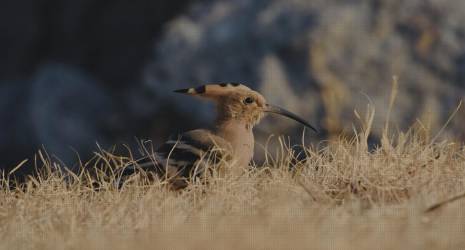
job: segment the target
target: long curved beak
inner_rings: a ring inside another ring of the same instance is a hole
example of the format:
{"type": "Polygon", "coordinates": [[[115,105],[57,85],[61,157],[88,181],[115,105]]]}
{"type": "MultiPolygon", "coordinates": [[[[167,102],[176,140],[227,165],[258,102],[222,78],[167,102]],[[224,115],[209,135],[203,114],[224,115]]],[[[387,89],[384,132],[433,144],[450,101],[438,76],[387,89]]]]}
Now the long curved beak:
{"type": "Polygon", "coordinates": [[[265,112],[273,113],[281,115],[287,117],[296,121],[302,124],[311,129],[316,133],[318,133],[317,129],[295,114],[291,112],[280,107],[268,104],[266,104],[264,111],[265,112]]]}

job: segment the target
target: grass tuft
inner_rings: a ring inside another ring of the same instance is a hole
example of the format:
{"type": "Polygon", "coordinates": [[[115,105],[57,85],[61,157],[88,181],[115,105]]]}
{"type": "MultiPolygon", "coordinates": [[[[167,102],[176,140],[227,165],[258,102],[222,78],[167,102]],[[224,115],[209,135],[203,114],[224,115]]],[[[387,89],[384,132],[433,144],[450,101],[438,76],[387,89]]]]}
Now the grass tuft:
{"type": "MultiPolygon", "coordinates": [[[[354,127],[354,136],[334,138],[316,145],[294,147],[285,138],[277,138],[279,147],[276,152],[269,152],[267,144],[263,147],[266,152],[264,164],[240,171],[230,171],[238,168],[223,161],[221,171],[213,170],[211,177],[194,181],[184,190],[174,191],[163,181],[142,172],[129,179],[122,179],[118,171],[136,160],[129,149],[126,155],[115,155],[113,150],[98,150],[89,162],[80,162],[79,171],[71,171],[44,151],[39,151],[34,159],[38,173],[21,184],[10,178],[10,173],[2,173],[0,180],[0,249],[206,249],[309,249],[373,249],[382,246],[386,249],[457,249],[465,247],[465,221],[463,215],[465,184],[465,149],[462,144],[425,135],[429,132],[416,127],[404,132],[389,132],[389,118],[379,147],[370,147],[368,141],[375,111],[369,104],[365,117],[354,111],[360,125],[354,127]]],[[[22,161],[14,171],[18,170],[26,161],[22,161]]],[[[388,105],[392,108],[395,97],[388,105]]]]}

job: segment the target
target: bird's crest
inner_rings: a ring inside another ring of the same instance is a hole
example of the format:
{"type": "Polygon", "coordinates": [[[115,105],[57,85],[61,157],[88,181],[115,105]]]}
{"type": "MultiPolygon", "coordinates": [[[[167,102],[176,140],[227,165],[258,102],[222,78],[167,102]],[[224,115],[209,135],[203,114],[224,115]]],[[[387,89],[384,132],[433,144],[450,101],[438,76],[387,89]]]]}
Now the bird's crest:
{"type": "Polygon", "coordinates": [[[191,95],[196,95],[208,97],[212,97],[225,95],[232,92],[233,91],[243,90],[250,91],[251,89],[244,85],[239,83],[221,83],[217,84],[210,84],[202,85],[197,87],[182,89],[175,90],[174,92],[179,93],[191,95]]]}
{"type": "Polygon", "coordinates": [[[208,84],[192,88],[190,88],[175,90],[175,92],[206,98],[214,101],[217,103],[218,113],[217,121],[241,120],[248,127],[252,127],[258,123],[263,117],[265,113],[275,113],[287,117],[305,125],[306,126],[317,132],[317,130],[303,119],[291,112],[277,106],[272,105],[266,102],[265,98],[259,93],[242,84],[236,83],[220,83],[216,84],[208,84]]]}

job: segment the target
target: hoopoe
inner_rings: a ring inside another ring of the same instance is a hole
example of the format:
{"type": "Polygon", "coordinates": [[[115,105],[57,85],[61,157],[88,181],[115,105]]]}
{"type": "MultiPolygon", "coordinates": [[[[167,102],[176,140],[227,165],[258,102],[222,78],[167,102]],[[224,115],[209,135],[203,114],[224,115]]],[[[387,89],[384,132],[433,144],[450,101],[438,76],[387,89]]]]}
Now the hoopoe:
{"type": "Polygon", "coordinates": [[[254,146],[254,140],[253,127],[264,117],[265,113],[273,113],[282,115],[301,123],[316,132],[314,127],[296,115],[282,108],[268,104],[263,96],[257,92],[242,84],[234,83],[223,83],[219,84],[208,84],[193,88],[175,90],[174,92],[200,97],[215,102],[217,110],[217,115],[214,130],[200,129],[192,130],[170,138],[154,152],[137,161],[133,168],[125,169],[125,173],[132,173],[137,167],[148,171],[153,171],[161,177],[168,178],[175,189],[186,187],[190,179],[202,173],[207,165],[218,160],[226,155],[230,161],[234,160],[237,166],[247,167],[253,158],[254,146]]]}

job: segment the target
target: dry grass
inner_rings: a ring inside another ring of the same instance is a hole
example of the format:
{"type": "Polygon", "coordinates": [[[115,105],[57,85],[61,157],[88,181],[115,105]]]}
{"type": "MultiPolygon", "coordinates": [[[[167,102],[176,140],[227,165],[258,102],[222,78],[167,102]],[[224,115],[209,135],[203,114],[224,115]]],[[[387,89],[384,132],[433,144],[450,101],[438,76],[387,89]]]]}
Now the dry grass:
{"type": "Polygon", "coordinates": [[[302,161],[296,159],[292,148],[282,139],[280,151],[268,154],[265,164],[240,173],[232,172],[210,178],[208,185],[194,183],[181,192],[171,191],[163,182],[157,181],[149,184],[142,178],[130,180],[120,189],[115,187],[115,176],[108,171],[122,166],[132,158],[131,153],[122,158],[101,150],[91,162],[82,165],[82,172],[75,174],[61,169],[60,164],[39,152],[36,161],[42,173],[16,189],[6,174],[1,180],[0,201],[0,249],[465,249],[465,221],[463,193],[465,189],[465,147],[450,141],[439,141],[420,126],[405,133],[389,134],[387,125],[379,147],[371,150],[367,143],[375,111],[369,108],[365,118],[355,113],[361,122],[360,129],[354,129],[356,136],[349,139],[339,138],[316,147],[306,147],[302,161]]]}
{"type": "MultiPolygon", "coordinates": [[[[460,199],[426,213],[429,206],[465,190],[465,151],[459,145],[447,142],[429,144],[413,133],[399,135],[394,142],[369,152],[363,131],[359,136],[349,141],[341,139],[319,149],[307,148],[305,161],[296,162],[283,142],[283,151],[269,158],[265,165],[240,174],[215,177],[206,186],[195,182],[186,190],[179,192],[170,191],[161,181],[148,185],[136,180],[128,183],[119,191],[114,185],[111,178],[99,178],[100,188],[97,192],[89,183],[90,174],[73,175],[60,171],[43,153],[41,163],[49,170],[25,183],[21,189],[12,189],[4,179],[0,196],[0,249],[141,249],[145,248],[194,249],[310,249],[371,249],[378,247],[385,249],[457,249],[465,246],[465,218],[463,212],[464,201],[460,199]]],[[[92,167],[114,167],[127,159],[114,157],[102,151],[92,167]]]]}

